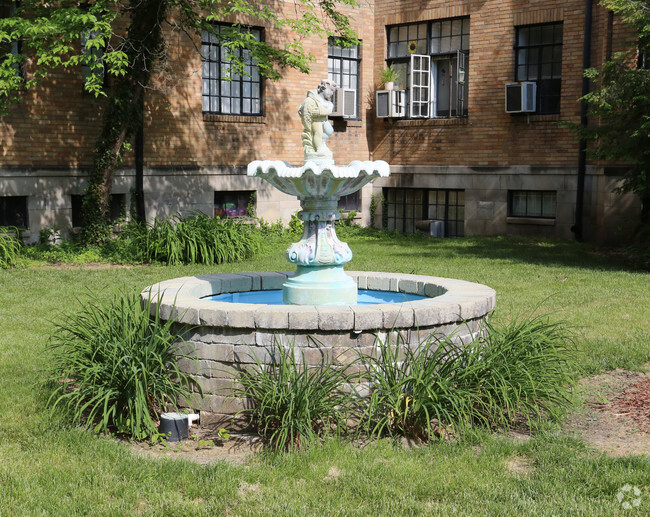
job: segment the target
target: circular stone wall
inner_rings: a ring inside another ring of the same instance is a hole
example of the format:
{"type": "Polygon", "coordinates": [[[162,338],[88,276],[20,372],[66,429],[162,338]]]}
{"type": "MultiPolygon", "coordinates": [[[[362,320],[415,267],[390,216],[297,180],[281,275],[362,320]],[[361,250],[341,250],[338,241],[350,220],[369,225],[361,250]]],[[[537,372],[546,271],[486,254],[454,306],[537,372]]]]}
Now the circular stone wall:
{"type": "Polygon", "coordinates": [[[181,370],[193,375],[204,390],[204,397],[199,408],[203,425],[238,427],[232,416],[245,407],[246,400],[231,397],[238,368],[253,363],[252,354],[264,362],[269,361],[275,344],[293,345],[308,365],[318,365],[325,355],[342,367],[361,354],[375,354],[377,340],[396,342],[398,336],[405,345],[414,346],[429,335],[450,336],[462,343],[472,342],[482,330],[481,322],[495,306],[496,292],[484,285],[454,279],[393,273],[365,272],[345,272],[356,281],[358,288],[418,294],[428,298],[410,302],[354,306],[310,306],[247,304],[210,301],[201,298],[224,293],[282,289],[282,285],[294,272],[265,272],[257,273],[217,274],[176,278],[150,286],[142,292],[143,299],[152,298],[152,311],[159,309],[163,321],[174,317],[179,324],[189,326],[190,330],[184,331],[185,351],[197,359],[180,361],[181,370]]]}

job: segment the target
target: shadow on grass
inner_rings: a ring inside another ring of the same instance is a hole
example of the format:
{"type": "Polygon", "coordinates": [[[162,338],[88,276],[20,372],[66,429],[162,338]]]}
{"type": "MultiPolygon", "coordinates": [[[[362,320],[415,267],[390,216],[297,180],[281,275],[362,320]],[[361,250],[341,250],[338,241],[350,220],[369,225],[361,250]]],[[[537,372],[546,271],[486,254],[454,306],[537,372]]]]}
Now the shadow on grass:
{"type": "Polygon", "coordinates": [[[430,258],[434,260],[459,258],[464,259],[484,259],[508,263],[522,263],[546,266],[557,266],[583,269],[636,272],[650,272],[650,260],[642,254],[636,254],[628,249],[601,249],[592,244],[566,240],[523,237],[473,237],[438,239],[419,234],[405,235],[393,232],[374,231],[353,233],[343,236],[352,242],[381,243],[383,249],[390,249],[389,255],[393,257],[404,257],[407,262],[409,258],[430,258]]]}

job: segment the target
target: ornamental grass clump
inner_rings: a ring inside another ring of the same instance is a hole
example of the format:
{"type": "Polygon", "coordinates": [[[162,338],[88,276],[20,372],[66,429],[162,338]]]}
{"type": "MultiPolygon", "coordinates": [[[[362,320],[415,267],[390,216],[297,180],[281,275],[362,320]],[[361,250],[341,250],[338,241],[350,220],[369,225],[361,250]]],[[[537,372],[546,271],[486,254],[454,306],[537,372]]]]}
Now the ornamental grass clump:
{"type": "Polygon", "coordinates": [[[484,323],[483,336],[472,343],[464,344],[451,336],[443,338],[430,337],[410,348],[399,337],[395,343],[378,341],[378,357],[359,357],[368,372],[364,375],[372,388],[368,406],[362,415],[360,428],[372,436],[405,436],[423,441],[453,433],[460,436],[474,428],[506,428],[523,419],[530,423],[535,418],[554,417],[571,404],[570,387],[578,369],[570,332],[563,324],[550,322],[545,317],[527,317],[503,324],[484,323]]]}
{"type": "Polygon", "coordinates": [[[0,227],[0,269],[6,269],[14,266],[16,263],[22,247],[22,244],[18,237],[19,233],[18,229],[14,227],[0,227]]]}
{"type": "Polygon", "coordinates": [[[157,423],[161,413],[177,406],[181,398],[191,402],[200,390],[192,377],[178,369],[178,359],[189,357],[178,350],[182,339],[173,329],[175,319],[161,320],[157,307],[151,316],[151,297],[142,304],[138,293],[128,294],[116,294],[107,305],[94,296],[84,302],[77,312],[66,315],[63,322],[57,325],[51,339],[53,357],[51,378],[55,387],[48,401],[52,409],[65,408],[74,424],[93,428],[96,432],[115,433],[139,440],[158,436],[157,423]]]}
{"type": "Polygon", "coordinates": [[[297,361],[294,346],[284,347],[275,343],[272,353],[276,361],[266,365],[251,351],[254,366],[239,371],[239,387],[234,390],[234,396],[248,399],[252,406],[237,413],[248,417],[252,425],[274,450],[289,450],[300,449],[316,442],[319,438],[332,433],[343,434],[346,428],[350,409],[354,406],[352,394],[344,389],[350,381],[350,376],[323,357],[318,365],[312,366],[306,365],[304,353],[301,354],[301,361],[297,361]]]}
{"type": "Polygon", "coordinates": [[[118,236],[115,245],[116,253],[123,255],[125,259],[137,262],[158,262],[170,265],[189,264],[200,264],[211,265],[244,260],[252,257],[260,251],[262,242],[261,234],[254,226],[229,219],[223,220],[212,218],[204,214],[199,213],[184,217],[178,217],[170,219],[155,219],[151,226],[140,223],[130,223],[118,236]]]}
{"type": "Polygon", "coordinates": [[[408,345],[399,334],[394,343],[389,339],[377,341],[378,357],[360,355],[360,359],[367,371],[364,377],[371,387],[368,405],[361,417],[359,429],[372,437],[389,436],[404,436],[425,442],[437,436],[442,436],[450,429],[457,431],[468,428],[474,422],[485,422],[485,410],[482,398],[464,378],[471,377],[474,373],[466,364],[467,352],[465,348],[454,343],[451,338],[440,339],[435,336],[430,336],[413,347],[408,345]]]}

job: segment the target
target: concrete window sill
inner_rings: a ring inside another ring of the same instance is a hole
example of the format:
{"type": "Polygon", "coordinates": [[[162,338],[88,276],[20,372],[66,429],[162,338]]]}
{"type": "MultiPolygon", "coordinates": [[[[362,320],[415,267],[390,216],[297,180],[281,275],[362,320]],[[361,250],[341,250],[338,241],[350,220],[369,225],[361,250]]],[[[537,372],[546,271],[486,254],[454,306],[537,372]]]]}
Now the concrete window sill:
{"type": "Polygon", "coordinates": [[[509,224],[522,224],[544,226],[555,226],[555,219],[527,217],[507,217],[506,222],[509,224]]]}

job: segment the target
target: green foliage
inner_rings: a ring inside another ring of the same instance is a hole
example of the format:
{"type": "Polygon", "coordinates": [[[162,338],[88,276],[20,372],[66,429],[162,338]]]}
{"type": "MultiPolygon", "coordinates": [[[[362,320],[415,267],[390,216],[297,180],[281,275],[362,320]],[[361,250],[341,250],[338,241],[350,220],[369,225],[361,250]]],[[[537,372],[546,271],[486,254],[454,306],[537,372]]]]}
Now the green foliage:
{"type": "Polygon", "coordinates": [[[623,162],[631,166],[624,174],[623,181],[617,192],[633,192],[639,195],[643,203],[642,224],[650,226],[650,69],[637,67],[637,51],[650,55],[650,5],[648,1],[628,0],[603,0],[601,4],[612,10],[637,30],[638,44],[630,44],[632,51],[615,54],[611,61],[605,63],[600,70],[592,69],[585,71],[585,75],[595,81],[595,88],[582,99],[587,104],[589,116],[593,118],[589,127],[584,127],[574,124],[566,124],[592,144],[589,149],[595,159],[623,162]]]}
{"type": "Polygon", "coordinates": [[[60,237],[60,227],[55,225],[53,226],[48,226],[42,227],[39,231],[39,243],[47,246],[56,244],[60,237]]]}
{"type": "Polygon", "coordinates": [[[289,233],[295,236],[303,235],[304,226],[304,222],[299,218],[297,213],[293,213],[291,217],[288,227],[289,233]]]}
{"type": "Polygon", "coordinates": [[[471,344],[456,343],[455,336],[440,339],[432,335],[414,347],[406,345],[399,335],[396,342],[378,341],[379,357],[360,357],[368,371],[367,378],[372,387],[368,407],[361,418],[361,427],[372,436],[401,435],[424,441],[443,436],[450,430],[461,435],[477,427],[509,426],[522,417],[530,421],[534,417],[548,416],[571,403],[567,387],[576,371],[576,363],[569,344],[569,333],[563,325],[537,317],[515,321],[502,327],[486,322],[484,337],[471,344]]]}
{"type": "Polygon", "coordinates": [[[22,248],[22,243],[19,238],[20,232],[18,228],[12,227],[0,227],[0,269],[6,269],[15,265],[22,248]]]}
{"type": "Polygon", "coordinates": [[[397,69],[390,65],[385,68],[381,71],[380,79],[383,84],[390,82],[394,82],[399,79],[400,75],[397,69]]]}
{"type": "Polygon", "coordinates": [[[186,264],[204,264],[209,265],[240,261],[254,256],[261,249],[261,235],[254,226],[242,223],[231,219],[221,220],[212,218],[204,214],[198,213],[187,217],[178,217],[167,220],[156,219],[150,226],[135,222],[128,224],[112,244],[115,256],[124,260],[141,263],[146,262],[159,262],[171,265],[186,264]]]}
{"type": "Polygon", "coordinates": [[[157,422],[159,415],[169,407],[175,408],[180,398],[192,400],[198,387],[191,377],[178,368],[177,359],[188,356],[180,352],[178,348],[182,338],[173,331],[174,319],[162,322],[157,308],[152,316],[151,300],[141,303],[138,293],[114,295],[109,304],[103,304],[95,297],[85,300],[76,312],[67,314],[62,323],[57,324],[51,338],[51,346],[54,357],[51,368],[55,387],[49,399],[52,409],[66,408],[73,423],[92,427],[97,432],[113,432],[140,440],[157,435],[157,422]]]}
{"type": "Polygon", "coordinates": [[[347,410],[351,406],[352,396],[341,389],[349,380],[349,376],[323,357],[318,366],[307,367],[303,352],[301,361],[296,359],[296,352],[293,346],[286,347],[276,344],[272,352],[276,361],[267,365],[251,350],[251,356],[254,362],[254,368],[240,370],[238,378],[240,386],[234,392],[235,396],[250,399],[252,406],[239,413],[250,416],[250,422],[269,443],[272,448],[278,450],[298,449],[314,443],[320,437],[334,431],[340,433],[345,429],[347,421],[347,410]]]}
{"type": "Polygon", "coordinates": [[[370,209],[369,207],[370,213],[370,225],[373,229],[375,226],[375,218],[377,210],[384,201],[384,197],[381,193],[377,198],[373,193],[371,196],[370,209]]]}

